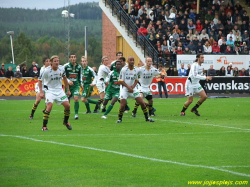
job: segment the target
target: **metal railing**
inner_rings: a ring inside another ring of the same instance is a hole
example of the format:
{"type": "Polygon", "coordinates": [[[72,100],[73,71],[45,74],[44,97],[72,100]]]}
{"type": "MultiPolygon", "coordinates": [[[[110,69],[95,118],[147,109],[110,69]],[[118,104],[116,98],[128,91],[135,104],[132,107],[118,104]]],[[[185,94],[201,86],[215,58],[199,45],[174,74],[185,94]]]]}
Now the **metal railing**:
{"type": "Polygon", "coordinates": [[[116,15],[120,23],[120,26],[124,25],[127,31],[128,36],[132,36],[135,41],[136,46],[140,46],[144,55],[144,57],[148,56],[152,58],[153,62],[154,63],[158,65],[157,63],[158,53],[154,46],[151,44],[147,37],[146,37],[142,35],[138,36],[138,28],[130,16],[125,12],[123,8],[120,4],[119,1],[113,0],[104,0],[105,2],[105,6],[109,6],[111,10],[112,14],[112,15],[116,15]]]}

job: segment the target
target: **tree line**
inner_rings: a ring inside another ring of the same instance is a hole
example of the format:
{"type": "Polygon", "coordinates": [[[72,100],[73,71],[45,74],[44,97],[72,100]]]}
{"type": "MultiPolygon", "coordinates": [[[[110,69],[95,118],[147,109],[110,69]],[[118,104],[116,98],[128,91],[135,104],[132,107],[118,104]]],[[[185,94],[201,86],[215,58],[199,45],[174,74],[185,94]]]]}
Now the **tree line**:
{"type": "MultiPolygon", "coordinates": [[[[61,16],[61,13],[64,8],[43,10],[16,8],[0,8],[0,62],[9,63],[12,59],[10,43],[10,39],[6,32],[11,31],[16,32],[13,36],[14,55],[16,64],[19,64],[26,61],[27,65],[31,65],[32,61],[36,61],[40,66],[43,56],[59,55],[61,63],[65,63],[69,60],[65,57],[66,51],[65,44],[67,40],[68,25],[67,20],[61,16]]],[[[70,18],[70,51],[76,54],[80,61],[80,56],[84,55],[85,48],[84,47],[85,26],[88,26],[89,35],[88,50],[88,62],[93,66],[100,63],[102,52],[102,12],[97,3],[93,2],[94,3],[82,3],[70,6],[70,12],[75,14],[75,18],[70,18]]]]}

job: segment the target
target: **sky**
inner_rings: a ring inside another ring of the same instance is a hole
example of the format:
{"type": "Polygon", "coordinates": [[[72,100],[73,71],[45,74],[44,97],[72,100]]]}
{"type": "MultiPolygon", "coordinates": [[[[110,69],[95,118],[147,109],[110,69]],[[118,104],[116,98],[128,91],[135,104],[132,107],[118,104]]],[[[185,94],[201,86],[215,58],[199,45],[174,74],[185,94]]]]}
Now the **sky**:
{"type": "MultiPolygon", "coordinates": [[[[64,1],[67,7],[68,4],[68,0],[0,0],[0,7],[7,8],[16,8],[14,7],[22,8],[26,8],[35,9],[33,8],[40,9],[59,8],[64,7],[64,1]]],[[[70,5],[78,4],[79,3],[94,2],[98,2],[98,0],[70,0],[70,5]]]]}

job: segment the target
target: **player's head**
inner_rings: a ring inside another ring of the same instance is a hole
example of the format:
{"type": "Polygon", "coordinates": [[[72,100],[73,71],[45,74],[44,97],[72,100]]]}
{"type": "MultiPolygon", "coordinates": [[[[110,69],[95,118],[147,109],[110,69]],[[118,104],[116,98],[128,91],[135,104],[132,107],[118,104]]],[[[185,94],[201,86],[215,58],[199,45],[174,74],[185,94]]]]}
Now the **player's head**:
{"type": "Polygon", "coordinates": [[[124,67],[126,62],[126,61],[125,57],[121,57],[117,60],[121,61],[122,65],[122,67],[124,67]]]}
{"type": "Polygon", "coordinates": [[[109,58],[107,56],[103,56],[102,59],[102,64],[106,66],[107,66],[109,62],[109,58]]]}
{"type": "Polygon", "coordinates": [[[203,63],[204,61],[204,55],[200,53],[196,55],[197,62],[203,63]]]}
{"type": "Polygon", "coordinates": [[[59,63],[59,57],[57,55],[53,55],[50,59],[51,64],[52,68],[53,69],[57,69],[59,65],[60,61],[59,63]]]}
{"type": "Polygon", "coordinates": [[[146,57],[146,64],[149,68],[151,66],[153,62],[152,63],[152,58],[150,57],[146,57]]]}
{"type": "Polygon", "coordinates": [[[123,53],[121,52],[117,52],[116,55],[116,59],[119,60],[119,58],[123,56],[123,53]]]}
{"type": "Polygon", "coordinates": [[[129,56],[128,59],[128,65],[132,68],[134,65],[134,57],[133,56],[129,56]]]}
{"type": "Polygon", "coordinates": [[[87,58],[84,56],[82,56],[81,59],[81,63],[83,67],[86,67],[88,63],[87,58]]]}
{"type": "Polygon", "coordinates": [[[118,60],[115,62],[115,68],[119,71],[122,67],[122,62],[118,60]]]}
{"type": "Polygon", "coordinates": [[[76,61],[76,55],[72,53],[72,54],[69,55],[69,59],[71,63],[75,63],[76,61]]]}
{"type": "Polygon", "coordinates": [[[43,63],[45,67],[47,67],[51,64],[50,59],[49,57],[44,57],[43,59],[43,63]]]}

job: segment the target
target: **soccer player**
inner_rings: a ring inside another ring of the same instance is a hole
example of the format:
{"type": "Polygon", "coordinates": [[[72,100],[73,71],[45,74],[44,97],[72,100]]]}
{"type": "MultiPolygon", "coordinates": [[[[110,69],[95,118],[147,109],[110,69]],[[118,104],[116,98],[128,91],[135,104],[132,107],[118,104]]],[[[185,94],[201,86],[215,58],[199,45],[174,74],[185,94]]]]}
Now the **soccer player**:
{"type": "Polygon", "coordinates": [[[200,98],[196,104],[191,110],[195,115],[200,116],[197,109],[207,98],[207,96],[204,90],[198,81],[203,80],[209,81],[207,80],[212,80],[212,78],[211,76],[207,76],[207,77],[203,75],[203,71],[204,55],[200,53],[196,55],[196,60],[191,66],[190,72],[185,84],[185,96],[187,96],[187,100],[184,104],[183,108],[181,112],[181,116],[185,116],[185,112],[186,110],[193,101],[193,97],[194,93],[199,93],[197,94],[201,97],[200,98]]]}
{"type": "Polygon", "coordinates": [[[75,115],[74,119],[76,120],[78,119],[79,103],[78,101],[79,97],[79,92],[80,86],[82,89],[82,66],[77,63],[76,62],[76,55],[74,54],[70,54],[69,58],[70,62],[65,64],[64,66],[69,85],[70,90],[71,94],[68,98],[70,102],[70,99],[73,95],[74,99],[74,103],[75,115]]]}
{"type": "MultiPolygon", "coordinates": [[[[29,119],[33,119],[34,115],[35,112],[42,98],[40,96],[40,92],[38,83],[35,84],[36,99],[35,103],[33,105],[30,117],[29,118],[29,119]]],[[[50,64],[50,60],[49,57],[44,57],[43,60],[43,64],[44,64],[42,68],[40,70],[40,75],[43,74],[43,73],[48,66],[50,66],[51,62],[50,64]]],[[[42,87],[43,89],[43,86],[42,87]]]]}
{"type": "Polygon", "coordinates": [[[116,60],[112,61],[110,65],[110,69],[111,71],[115,69],[115,64],[118,59],[119,61],[122,56],[123,58],[123,53],[121,52],[117,52],[116,55],[116,60]]]}
{"type": "Polygon", "coordinates": [[[119,80],[121,85],[120,88],[120,107],[118,116],[119,118],[116,123],[121,123],[122,121],[123,114],[125,109],[126,101],[129,98],[135,99],[138,104],[141,105],[146,121],[153,122],[154,122],[154,120],[148,117],[147,107],[146,106],[143,100],[140,95],[139,91],[135,88],[138,82],[139,70],[139,68],[134,66],[134,58],[133,56],[129,56],[128,59],[128,66],[123,67],[120,74],[119,80]]]}
{"type": "MultiPolygon", "coordinates": [[[[149,88],[150,85],[155,75],[160,75],[160,74],[159,70],[152,66],[152,58],[148,57],[146,57],[146,65],[139,68],[140,69],[140,73],[139,84],[138,89],[140,93],[142,98],[144,97],[147,99],[148,103],[147,105],[149,110],[149,115],[151,116],[155,116],[153,109],[153,99],[152,94],[149,88]]],[[[135,117],[136,117],[137,107],[138,109],[139,103],[137,102],[135,102],[135,106],[133,111],[132,112],[132,116],[135,117]]]]}
{"type": "Polygon", "coordinates": [[[40,96],[42,98],[44,98],[44,94],[42,86],[43,84],[45,89],[45,94],[46,110],[44,111],[43,124],[42,131],[48,131],[47,125],[49,116],[53,105],[54,100],[58,105],[63,105],[64,107],[64,116],[63,125],[65,125],[69,131],[73,129],[68,121],[70,113],[70,105],[67,97],[71,95],[67,79],[65,74],[65,70],[63,66],[59,65],[59,57],[55,55],[50,58],[51,64],[44,72],[39,78],[39,82],[40,96]],[[62,87],[62,77],[67,91],[67,95],[65,93],[62,87]]]}
{"type": "MultiPolygon", "coordinates": [[[[100,99],[98,101],[99,105],[103,102],[105,95],[105,80],[109,73],[110,73],[110,69],[108,67],[109,60],[107,56],[103,56],[102,59],[102,63],[99,67],[98,72],[96,78],[97,79],[93,81],[97,83],[96,84],[98,91],[100,95],[100,99]]],[[[93,113],[98,113],[97,109],[99,108],[95,108],[95,111],[97,111],[93,113]]]]}
{"type": "MultiPolygon", "coordinates": [[[[91,95],[93,91],[93,84],[91,84],[93,79],[95,79],[96,74],[92,68],[88,66],[88,62],[85,56],[82,56],[81,58],[82,72],[83,88],[82,95],[81,99],[83,103],[84,102],[87,109],[87,113],[86,111],[85,114],[91,113],[90,107],[89,104],[90,103],[97,105],[99,104],[98,102],[90,99],[89,98],[91,95]]],[[[98,107],[99,106],[95,107],[98,108],[98,107]]],[[[95,110],[94,113],[96,112],[95,110]]]]}
{"type": "Polygon", "coordinates": [[[119,97],[120,91],[120,84],[119,79],[120,71],[122,67],[122,62],[117,60],[115,63],[115,67],[113,71],[110,72],[106,80],[106,82],[108,82],[109,83],[107,87],[105,96],[103,105],[106,107],[108,100],[110,100],[112,99],[111,103],[108,108],[105,112],[101,118],[106,119],[107,119],[107,115],[112,109],[114,105],[117,101],[119,97]]]}

